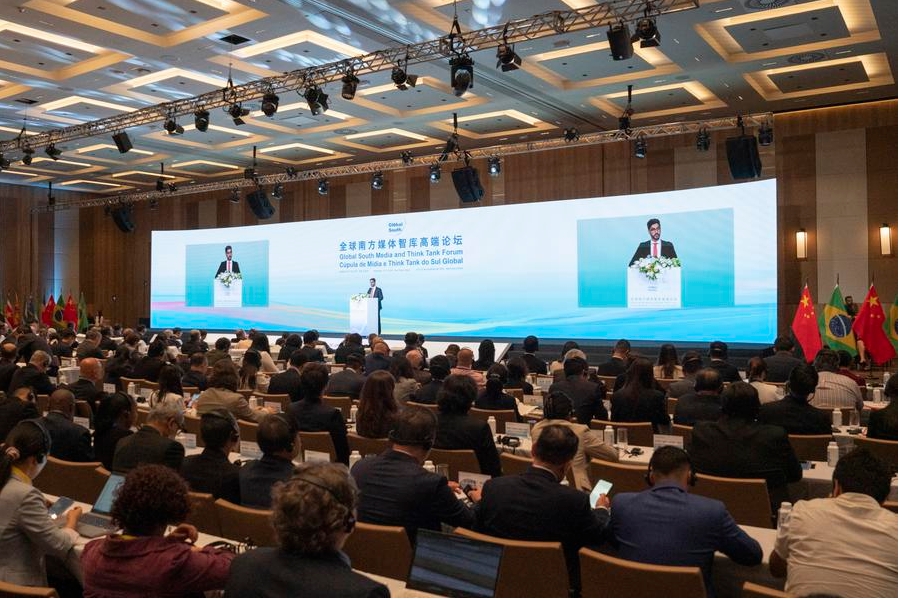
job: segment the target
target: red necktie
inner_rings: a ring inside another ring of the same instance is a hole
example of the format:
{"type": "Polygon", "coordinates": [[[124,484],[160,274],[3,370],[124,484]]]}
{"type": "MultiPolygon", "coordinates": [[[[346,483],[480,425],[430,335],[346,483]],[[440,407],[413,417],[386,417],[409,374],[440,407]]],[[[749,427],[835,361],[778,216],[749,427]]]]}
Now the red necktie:
{"type": "Polygon", "coordinates": [[[227,271],[230,272],[231,272],[231,260],[227,261],[227,271]]]}
{"type": "Polygon", "coordinates": [[[658,251],[658,242],[654,241],[652,245],[652,255],[657,258],[659,256],[658,251]]]}

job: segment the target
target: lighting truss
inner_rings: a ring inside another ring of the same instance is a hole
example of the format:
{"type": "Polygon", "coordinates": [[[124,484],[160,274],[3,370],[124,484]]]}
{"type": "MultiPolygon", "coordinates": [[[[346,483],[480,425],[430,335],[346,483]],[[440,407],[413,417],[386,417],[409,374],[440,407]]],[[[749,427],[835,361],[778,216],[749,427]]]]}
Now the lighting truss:
{"type": "MultiPolygon", "coordinates": [[[[282,75],[257,80],[227,88],[227,95],[220,89],[197,96],[147,107],[124,114],[36,134],[28,138],[27,144],[34,147],[100,135],[107,135],[130,128],[167,120],[171,116],[191,116],[199,109],[209,110],[261,99],[265,94],[302,90],[312,85],[320,87],[332,82],[340,82],[350,69],[357,76],[391,69],[400,62],[414,64],[449,58],[457,53],[472,53],[482,49],[601,27],[622,21],[634,21],[643,16],[646,0],[611,0],[575,10],[552,11],[490,27],[418,43],[380,50],[360,56],[289,72],[282,75]]],[[[654,0],[654,15],[659,15],[697,8],[700,0],[654,0]]],[[[26,142],[22,137],[0,142],[0,152],[25,148],[26,142]]]]}

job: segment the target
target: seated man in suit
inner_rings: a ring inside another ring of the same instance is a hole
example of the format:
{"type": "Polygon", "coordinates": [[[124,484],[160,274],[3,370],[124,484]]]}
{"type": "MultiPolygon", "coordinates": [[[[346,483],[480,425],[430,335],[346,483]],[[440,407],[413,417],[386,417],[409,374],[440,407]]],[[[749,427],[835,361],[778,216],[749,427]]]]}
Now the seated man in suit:
{"type": "Polygon", "coordinates": [[[695,383],[696,375],[703,367],[702,358],[700,353],[691,349],[683,354],[682,366],[684,377],[683,379],[676,380],[669,385],[666,393],[666,397],[671,398],[679,398],[682,396],[695,391],[695,383]]]}
{"type": "Polygon", "coordinates": [[[742,380],[738,369],[727,361],[728,355],[728,347],[726,343],[719,341],[715,341],[710,344],[708,353],[710,360],[708,367],[717,370],[720,374],[723,382],[734,382],[742,380]]]}
{"type": "Polygon", "coordinates": [[[360,334],[356,333],[351,333],[346,336],[344,341],[336,348],[334,360],[338,365],[346,362],[346,357],[352,353],[357,353],[364,356],[365,352],[362,342],[362,338],[360,334]]]}
{"type": "Polygon", "coordinates": [[[548,365],[542,360],[535,355],[539,348],[539,340],[536,336],[530,335],[523,340],[523,348],[524,352],[521,357],[525,360],[530,373],[544,375],[548,373],[548,365]]]}
{"type": "Polygon", "coordinates": [[[597,383],[592,382],[587,379],[588,367],[587,361],[579,357],[570,357],[563,362],[565,380],[553,383],[549,389],[549,393],[560,392],[569,396],[573,402],[574,414],[580,424],[589,425],[591,420],[595,418],[608,420],[608,413],[603,403],[606,393],[605,385],[601,382],[597,383]]]}
{"type": "Polygon", "coordinates": [[[30,387],[36,395],[50,395],[56,388],[51,382],[47,373],[51,360],[49,353],[42,351],[35,351],[32,355],[29,363],[15,371],[11,378],[9,390],[11,391],[23,387],[30,387]]]}
{"type": "Polygon", "coordinates": [[[300,376],[300,384],[303,396],[302,400],[287,407],[287,415],[294,420],[299,431],[314,432],[328,431],[330,435],[334,446],[337,461],[348,464],[349,458],[349,450],[347,438],[347,430],[344,418],[340,409],[322,403],[322,396],[329,379],[329,370],[326,365],[315,362],[309,362],[303,366],[300,376]]]}
{"type": "Polygon", "coordinates": [[[767,375],[766,380],[769,382],[786,382],[793,368],[805,362],[795,357],[793,353],[794,348],[794,344],[792,340],[789,336],[778,336],[774,342],[775,354],[764,358],[767,368],[767,375]]]}
{"type": "Polygon", "coordinates": [[[270,509],[272,500],[271,491],[275,483],[290,479],[294,468],[292,460],[299,455],[300,443],[295,422],[283,414],[272,414],[264,417],[259,423],[257,431],[257,442],[263,454],[262,458],[248,462],[239,469],[239,489],[241,505],[259,509],[270,509]]]}
{"type": "Polygon", "coordinates": [[[647,229],[651,240],[641,242],[628,264],[632,264],[638,260],[646,257],[665,258],[678,258],[672,242],[661,240],[661,225],[659,219],[655,218],[651,218],[647,223],[647,229]]]}
{"type": "Polygon", "coordinates": [[[35,403],[35,396],[32,390],[28,387],[20,387],[7,394],[0,394],[0,439],[5,439],[8,434],[20,421],[28,419],[35,419],[40,416],[35,403]]]}
{"type": "Polygon", "coordinates": [[[186,450],[182,444],[174,440],[184,424],[184,406],[182,401],[169,400],[156,403],[150,410],[146,423],[134,434],[120,439],[116,446],[112,466],[114,472],[125,473],[139,465],[147,463],[164,465],[180,472],[186,450]]]}
{"type": "Polygon", "coordinates": [[[389,346],[383,341],[376,341],[372,347],[372,351],[365,358],[365,365],[364,369],[366,376],[377,370],[389,370],[391,362],[389,346]]]}
{"type": "Polygon", "coordinates": [[[830,348],[823,348],[816,354],[813,364],[818,373],[818,383],[810,402],[814,407],[830,409],[847,407],[857,409],[860,414],[864,407],[864,395],[855,381],[847,376],[838,373],[839,367],[839,355],[830,348]]]}
{"type": "Polygon", "coordinates": [[[201,454],[186,457],[181,468],[181,475],[189,484],[192,492],[212,494],[214,498],[221,498],[235,504],[240,504],[240,489],[238,475],[241,467],[229,461],[229,453],[239,450],[240,442],[240,429],[236,418],[225,409],[216,409],[202,415],[200,425],[200,437],[205,445],[201,454]]]}
{"type": "Polygon", "coordinates": [[[897,377],[895,373],[893,374],[884,386],[884,392],[885,400],[889,402],[887,407],[877,410],[872,410],[867,431],[867,437],[877,439],[897,441],[897,377]]]}
{"type": "Polygon", "coordinates": [[[68,385],[68,389],[72,392],[76,400],[85,401],[89,404],[93,413],[96,414],[99,404],[99,402],[103,395],[102,386],[105,378],[103,363],[96,358],[85,358],[79,362],[79,378],[74,382],[68,385]]]}
{"type": "Polygon", "coordinates": [[[609,361],[602,363],[597,366],[597,375],[602,376],[618,376],[625,373],[629,364],[628,359],[631,348],[629,341],[625,339],[619,339],[614,346],[612,355],[609,361]]]}
{"type": "Polygon", "coordinates": [[[801,435],[823,435],[830,434],[832,422],[831,417],[827,412],[814,407],[809,404],[809,400],[814,393],[818,380],[818,374],[810,364],[802,363],[791,371],[786,388],[787,392],[785,397],[781,400],[762,405],[760,409],[758,419],[760,423],[779,426],[784,428],[788,434],[801,435]]]}
{"type": "Polygon", "coordinates": [[[214,366],[216,362],[222,359],[230,359],[229,350],[231,346],[231,343],[227,337],[219,337],[214,344],[214,349],[209,351],[206,355],[208,366],[214,366]]]}
{"type": "Polygon", "coordinates": [[[674,424],[693,426],[698,421],[716,421],[721,415],[721,399],[720,395],[723,385],[718,371],[711,368],[703,368],[696,374],[693,392],[682,395],[676,403],[674,415],[674,424]]]}
{"type": "Polygon", "coordinates": [[[425,368],[425,359],[421,349],[415,349],[407,352],[405,355],[409,361],[413,369],[413,374],[416,381],[421,385],[425,385],[431,381],[432,377],[430,373],[425,368]]]}
{"type": "Polygon", "coordinates": [[[303,395],[300,383],[300,372],[302,368],[308,361],[307,355],[302,351],[298,349],[291,353],[287,367],[284,372],[276,374],[271,377],[268,389],[268,394],[288,394],[290,398],[291,402],[299,402],[303,397],[303,395]]]}
{"type": "Polygon", "coordinates": [[[353,399],[358,399],[363,385],[366,379],[361,373],[363,367],[364,359],[361,353],[350,353],[345,358],[345,369],[337,372],[331,375],[324,395],[349,397],[353,399]]]}
{"type": "Polygon", "coordinates": [[[231,272],[237,274],[241,272],[238,261],[232,260],[233,254],[233,250],[231,245],[227,245],[225,248],[225,252],[226,260],[222,261],[215,274],[216,277],[225,272],[231,272]]]}
{"type": "Polygon", "coordinates": [[[442,523],[470,528],[474,525],[474,512],[455,496],[452,489],[459,486],[454,482],[452,488],[446,478],[436,473],[425,470],[422,466],[436,438],[437,422],[432,410],[418,407],[406,407],[397,414],[389,434],[390,448],[378,456],[366,458],[356,463],[351,472],[360,491],[358,521],[381,525],[404,526],[411,540],[415,539],[418,527],[439,531],[442,523]]]}
{"type": "Polygon", "coordinates": [[[720,551],[741,565],[754,566],[761,563],[762,551],[758,542],[747,534],[738,526],[721,501],[688,493],[695,480],[689,456],[684,450],[671,446],[662,446],[653,453],[647,475],[647,483],[652,487],[639,493],[619,493],[612,500],[611,533],[620,558],[645,563],[674,566],[696,566],[702,569],[706,588],[712,596],[712,568],[715,552],[720,551]]]}
{"type": "Polygon", "coordinates": [[[64,389],[58,389],[50,395],[47,415],[40,420],[50,435],[52,442],[50,455],[58,459],[75,462],[89,462],[94,460],[94,454],[91,442],[91,435],[88,429],[73,422],[75,406],[75,398],[71,391],[64,389]]]}
{"type": "Polygon", "coordinates": [[[181,380],[182,387],[195,387],[202,391],[208,387],[206,374],[208,367],[208,363],[206,357],[206,353],[198,351],[190,354],[189,363],[189,369],[184,375],[181,380]]]}
{"type": "Polygon", "coordinates": [[[303,346],[298,351],[303,352],[308,362],[324,362],[325,360],[322,350],[318,348],[317,343],[319,336],[318,332],[314,330],[308,330],[303,335],[303,346]]]}
{"type": "Polygon", "coordinates": [[[103,353],[99,346],[102,337],[99,331],[91,329],[85,335],[85,340],[79,344],[76,350],[76,357],[79,361],[89,357],[100,359],[104,358],[103,353]]]}
{"type": "Polygon", "coordinates": [[[16,356],[17,352],[15,344],[10,342],[3,342],[0,346],[0,392],[5,392],[10,391],[10,383],[14,374],[19,368],[16,361],[16,356]]]}
{"type": "Polygon", "coordinates": [[[577,553],[582,546],[599,544],[609,519],[609,499],[603,494],[595,506],[590,506],[589,495],[579,490],[561,485],[578,449],[578,436],[569,427],[551,424],[543,429],[532,449],[533,463],[524,473],[494,478],[486,482],[480,493],[475,530],[489,535],[523,541],[558,541],[562,543],[568,568],[570,585],[577,592],[580,587],[580,573],[577,553]]]}

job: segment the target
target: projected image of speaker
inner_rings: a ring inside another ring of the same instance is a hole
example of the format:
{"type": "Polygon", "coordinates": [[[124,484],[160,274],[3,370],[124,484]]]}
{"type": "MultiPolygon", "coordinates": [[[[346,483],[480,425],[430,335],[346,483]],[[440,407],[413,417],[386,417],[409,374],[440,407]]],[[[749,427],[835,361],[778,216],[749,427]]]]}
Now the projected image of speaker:
{"type": "Polygon", "coordinates": [[[132,211],[132,206],[130,204],[117,207],[111,211],[111,215],[116,225],[121,231],[126,233],[133,232],[135,228],[132,211]]]}
{"type": "Polygon", "coordinates": [[[261,189],[256,189],[256,190],[248,194],[246,198],[252,211],[257,218],[261,220],[265,220],[270,218],[275,214],[275,209],[268,200],[267,193],[261,189]]]}
{"type": "Polygon", "coordinates": [[[464,203],[478,202],[482,198],[484,191],[480,183],[477,169],[470,166],[466,166],[452,171],[452,180],[460,200],[464,203]]]}
{"type": "Polygon", "coordinates": [[[732,176],[734,180],[755,178],[761,175],[762,167],[756,137],[749,135],[742,135],[737,137],[727,138],[726,143],[727,158],[732,176]]]}

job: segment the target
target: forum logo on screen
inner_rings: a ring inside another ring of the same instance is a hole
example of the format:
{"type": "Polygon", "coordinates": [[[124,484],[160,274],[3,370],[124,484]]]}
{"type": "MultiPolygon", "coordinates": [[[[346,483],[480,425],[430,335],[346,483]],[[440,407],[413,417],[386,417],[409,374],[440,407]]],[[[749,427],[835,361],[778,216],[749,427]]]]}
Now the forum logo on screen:
{"type": "Polygon", "coordinates": [[[388,233],[403,233],[405,226],[405,221],[388,221],[388,233]]]}

